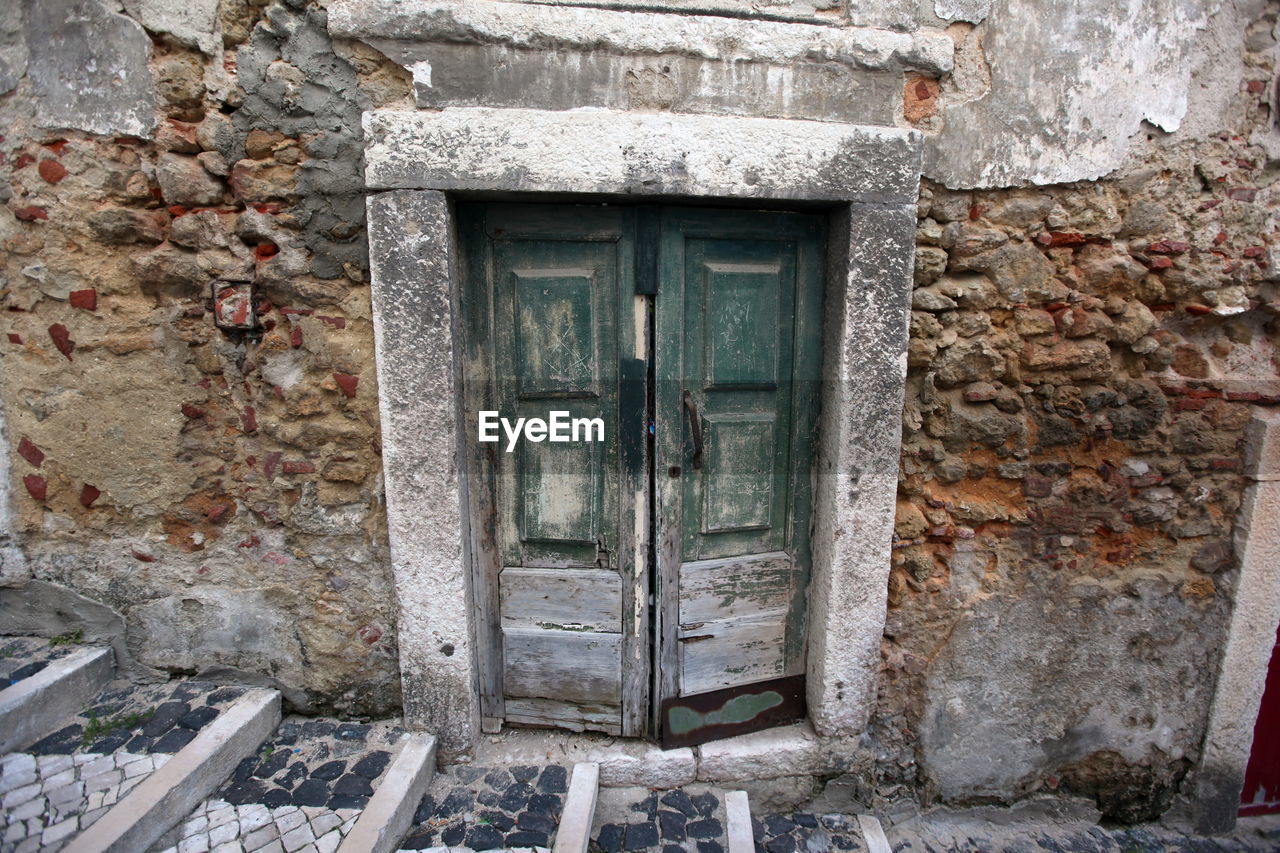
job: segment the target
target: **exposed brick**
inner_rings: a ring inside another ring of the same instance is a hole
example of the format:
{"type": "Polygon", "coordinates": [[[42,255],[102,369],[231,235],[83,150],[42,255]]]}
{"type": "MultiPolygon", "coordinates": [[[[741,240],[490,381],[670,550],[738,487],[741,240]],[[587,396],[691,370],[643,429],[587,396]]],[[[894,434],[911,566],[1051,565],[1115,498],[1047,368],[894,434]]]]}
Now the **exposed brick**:
{"type": "Polygon", "coordinates": [[[23,483],[31,497],[35,500],[42,502],[46,500],[47,496],[47,483],[44,478],[36,475],[27,475],[23,477],[23,483]]]}
{"type": "Polygon", "coordinates": [[[97,307],[97,293],[96,289],[90,288],[70,292],[68,299],[69,303],[72,307],[90,311],[95,311],[97,307]]]}
{"type": "Polygon", "coordinates": [[[344,395],[349,398],[355,397],[358,383],[358,377],[353,375],[334,372],[332,376],[335,382],[344,395]]]}
{"type": "Polygon", "coordinates": [[[66,326],[60,323],[55,323],[48,328],[48,332],[55,346],[68,360],[72,360],[72,353],[75,348],[75,343],[70,337],[69,331],[66,326]]]}
{"type": "Polygon", "coordinates": [[[79,499],[81,504],[87,508],[92,507],[93,503],[100,497],[101,493],[99,489],[92,485],[85,483],[82,488],[79,499]]]}
{"type": "Polygon", "coordinates": [[[295,474],[314,473],[316,469],[313,463],[306,461],[285,460],[281,467],[283,473],[290,474],[295,474]]]}
{"type": "Polygon", "coordinates": [[[38,220],[46,220],[49,218],[47,212],[43,207],[32,205],[17,208],[14,212],[15,217],[22,221],[32,222],[38,220]]]}
{"type": "Polygon", "coordinates": [[[45,458],[45,454],[33,443],[25,436],[19,441],[18,454],[31,465],[36,468],[40,468],[45,458]]]}
{"type": "Polygon", "coordinates": [[[936,114],[937,108],[937,100],[940,90],[939,80],[920,76],[909,76],[904,85],[903,107],[904,117],[907,122],[915,124],[936,114]]]}

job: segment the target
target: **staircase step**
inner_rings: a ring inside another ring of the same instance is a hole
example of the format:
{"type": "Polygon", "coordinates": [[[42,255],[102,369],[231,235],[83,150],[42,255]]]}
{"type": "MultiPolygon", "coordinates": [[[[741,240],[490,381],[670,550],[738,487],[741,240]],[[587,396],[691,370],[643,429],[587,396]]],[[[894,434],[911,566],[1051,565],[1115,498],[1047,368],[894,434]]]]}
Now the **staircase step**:
{"type": "Polygon", "coordinates": [[[549,848],[564,808],[569,779],[569,768],[559,764],[530,764],[506,767],[459,764],[442,769],[436,775],[413,815],[413,822],[400,846],[401,851],[443,847],[480,849],[549,848]]]}
{"type": "Polygon", "coordinates": [[[676,849],[689,853],[725,853],[727,846],[728,817],[725,806],[726,791],[711,784],[695,783],[665,791],[636,788],[602,790],[593,829],[592,845],[605,853],[674,853],[676,849]]]}
{"type": "Polygon", "coordinates": [[[82,831],[64,848],[70,853],[136,853],[147,848],[213,792],[245,756],[255,751],[277,726],[280,719],[280,696],[275,690],[250,689],[230,707],[201,729],[195,738],[119,801],[94,823],[91,832],[82,831]]]}
{"type": "MultiPolygon", "coordinates": [[[[390,799],[399,783],[392,778],[405,744],[424,736],[408,736],[395,720],[366,724],[319,718],[288,717],[256,753],[242,760],[209,801],[199,804],[188,817],[153,846],[153,851],[221,850],[272,853],[333,853],[354,829],[364,812],[375,807],[378,796],[390,799]]],[[[422,788],[408,798],[415,806],[422,788]]]]}
{"type": "Polygon", "coordinates": [[[110,681],[114,668],[111,649],[87,647],[50,661],[36,672],[15,682],[0,692],[0,754],[13,752],[24,748],[57,730],[68,716],[74,714],[110,681]]]}
{"type": "Polygon", "coordinates": [[[417,806],[431,781],[435,769],[436,739],[431,735],[416,734],[406,736],[406,742],[351,831],[344,837],[338,853],[390,853],[395,850],[410,824],[417,806]]]}
{"type": "MultiPolygon", "coordinates": [[[[26,752],[9,754],[0,760],[0,853],[40,849],[51,853],[100,819],[114,804],[142,782],[196,736],[196,731],[216,719],[222,710],[245,692],[244,688],[221,688],[209,682],[186,681],[137,685],[120,680],[102,689],[71,716],[61,721],[62,727],[29,747],[26,752]]],[[[32,671],[25,663],[17,668],[32,671]]]]}

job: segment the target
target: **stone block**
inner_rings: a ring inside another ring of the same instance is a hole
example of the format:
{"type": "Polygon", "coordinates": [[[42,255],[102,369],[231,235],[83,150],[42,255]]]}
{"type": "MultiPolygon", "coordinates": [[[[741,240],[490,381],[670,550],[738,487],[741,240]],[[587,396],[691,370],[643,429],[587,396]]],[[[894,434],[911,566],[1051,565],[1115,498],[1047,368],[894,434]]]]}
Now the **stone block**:
{"type": "Polygon", "coordinates": [[[28,74],[35,97],[36,123],[43,127],[76,129],[100,135],[117,134],[147,136],[156,124],[156,100],[149,66],[150,40],[140,25],[124,15],[116,14],[96,0],[45,0],[24,4],[25,39],[30,53],[28,74]]]}
{"type": "Polygon", "coordinates": [[[700,747],[697,777],[700,781],[729,782],[792,776],[816,775],[828,772],[831,765],[831,750],[806,722],[711,742],[700,747]]]}

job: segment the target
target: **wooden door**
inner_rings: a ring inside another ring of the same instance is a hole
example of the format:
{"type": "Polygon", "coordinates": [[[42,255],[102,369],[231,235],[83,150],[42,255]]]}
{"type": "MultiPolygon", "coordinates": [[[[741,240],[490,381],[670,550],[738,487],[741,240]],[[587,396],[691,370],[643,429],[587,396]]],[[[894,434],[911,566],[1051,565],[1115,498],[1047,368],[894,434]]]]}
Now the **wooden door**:
{"type": "Polygon", "coordinates": [[[820,362],[821,222],[815,217],[790,214],[666,210],[663,216],[660,245],[661,273],[656,309],[655,390],[659,650],[655,688],[660,702],[658,725],[665,745],[687,744],[760,728],[802,716],[812,459],[816,433],[820,362]]]}
{"type": "Polygon", "coordinates": [[[791,719],[803,713],[806,590],[809,562],[810,482],[818,389],[821,220],[805,215],[647,208],[473,204],[459,206],[464,350],[464,405],[482,711],[486,731],[505,724],[544,725],[625,735],[660,734],[665,743],[694,743],[791,719]],[[479,413],[496,410],[505,419],[545,417],[553,410],[604,423],[605,442],[553,443],[545,441],[479,443],[479,413]],[[649,570],[650,553],[657,557],[660,577],[649,570]]]}
{"type": "Polygon", "coordinates": [[[619,441],[622,434],[644,435],[643,339],[637,337],[636,311],[645,309],[634,297],[633,216],[625,208],[467,205],[459,207],[466,350],[464,428],[472,440],[472,546],[479,568],[473,594],[479,608],[482,712],[486,729],[494,731],[501,722],[596,730],[625,735],[641,735],[647,712],[649,662],[647,620],[644,441],[619,441]],[[546,439],[478,443],[479,412],[496,411],[514,425],[519,417],[547,419],[552,411],[566,412],[569,419],[602,420],[604,441],[553,442],[546,439]]]}

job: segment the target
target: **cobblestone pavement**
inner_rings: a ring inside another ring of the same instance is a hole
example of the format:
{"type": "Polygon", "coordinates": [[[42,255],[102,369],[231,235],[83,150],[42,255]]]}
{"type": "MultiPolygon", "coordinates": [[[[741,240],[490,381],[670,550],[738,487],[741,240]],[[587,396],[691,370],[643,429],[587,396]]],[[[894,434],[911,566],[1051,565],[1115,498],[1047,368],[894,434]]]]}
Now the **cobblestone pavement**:
{"type": "Polygon", "coordinates": [[[361,811],[354,809],[332,810],[320,807],[286,805],[272,808],[259,804],[234,805],[220,799],[205,801],[170,837],[167,846],[153,847],[163,853],[290,853],[333,853],[354,824],[361,811]]]}
{"type": "Polygon", "coordinates": [[[592,850],[604,853],[724,853],[726,846],[726,831],[722,792],[707,786],[691,785],[684,788],[651,792],[622,809],[611,809],[609,814],[615,818],[598,826],[591,841],[592,850]],[[619,813],[626,815],[625,819],[617,817],[619,813]]]}
{"type": "Polygon", "coordinates": [[[543,766],[482,767],[457,764],[438,773],[415,813],[411,828],[401,846],[403,850],[464,847],[478,851],[506,848],[549,847],[560,817],[570,768],[555,764],[543,766]]]}
{"type": "Polygon", "coordinates": [[[117,682],[100,692],[90,704],[61,729],[32,745],[29,751],[38,755],[113,753],[120,750],[136,753],[175,753],[193,739],[198,731],[216,718],[219,713],[246,691],[240,687],[222,687],[208,682],[188,680],[172,683],[137,685],[125,682],[117,682]]]}
{"type": "MultiPolygon", "coordinates": [[[[1280,819],[1245,819],[1231,836],[1212,838],[1195,835],[1189,829],[1155,824],[1135,827],[1104,827],[1088,821],[1056,819],[1047,815],[1017,820],[1017,808],[949,812],[941,809],[895,825],[884,825],[894,853],[1087,853],[1260,853],[1280,850],[1280,819]]],[[[815,815],[803,812],[753,817],[757,852],[762,853],[825,853],[845,850],[862,851],[866,848],[855,816],[834,814],[815,815]]]]}
{"type": "Polygon", "coordinates": [[[70,645],[52,645],[49,640],[38,638],[18,637],[0,638],[0,688],[12,685],[43,670],[50,662],[71,652],[79,647],[70,645]]]}
{"type": "Polygon", "coordinates": [[[145,755],[122,751],[114,754],[36,755],[17,752],[0,758],[0,804],[4,808],[0,820],[0,853],[27,853],[38,850],[50,853],[59,849],[79,831],[90,826],[112,805],[169,759],[165,754],[145,755]]]}
{"type": "Polygon", "coordinates": [[[816,815],[806,812],[796,812],[789,814],[766,815],[762,817],[753,817],[753,829],[757,850],[766,853],[827,853],[831,851],[865,851],[865,847],[856,817],[837,814],[816,815]]]}

